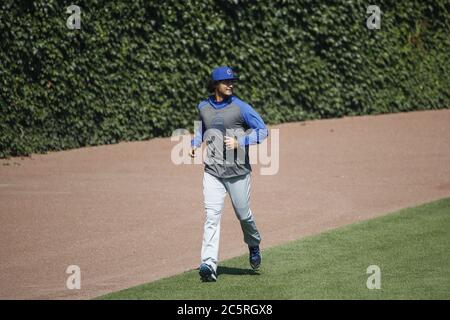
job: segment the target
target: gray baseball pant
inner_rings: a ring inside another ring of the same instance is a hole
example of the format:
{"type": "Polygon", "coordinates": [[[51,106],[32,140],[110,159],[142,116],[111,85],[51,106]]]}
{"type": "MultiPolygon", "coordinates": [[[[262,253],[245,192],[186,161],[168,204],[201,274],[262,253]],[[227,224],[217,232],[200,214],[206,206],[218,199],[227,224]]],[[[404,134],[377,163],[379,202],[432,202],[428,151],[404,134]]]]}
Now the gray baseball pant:
{"type": "Polygon", "coordinates": [[[201,262],[207,264],[217,271],[220,233],[220,225],[221,215],[224,204],[225,194],[229,193],[235,213],[240,222],[244,237],[244,242],[249,246],[256,246],[260,244],[261,238],[256,226],[249,206],[250,202],[251,174],[249,173],[241,176],[229,178],[218,178],[204,171],[203,183],[204,203],[206,216],[201,256],[201,262]]]}

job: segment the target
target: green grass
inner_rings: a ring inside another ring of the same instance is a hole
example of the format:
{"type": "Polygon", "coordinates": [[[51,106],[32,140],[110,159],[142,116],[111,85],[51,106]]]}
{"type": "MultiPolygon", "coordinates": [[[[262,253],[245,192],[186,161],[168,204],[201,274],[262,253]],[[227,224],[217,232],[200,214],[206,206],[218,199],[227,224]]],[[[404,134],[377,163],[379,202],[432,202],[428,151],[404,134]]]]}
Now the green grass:
{"type": "Polygon", "coordinates": [[[276,247],[263,250],[263,266],[259,273],[249,270],[247,255],[221,262],[219,269],[219,277],[216,283],[201,283],[196,269],[185,273],[103,296],[98,299],[184,299],[188,300],[197,299],[334,299],[450,299],[450,198],[448,198],[367,221],[354,224],[276,247]],[[381,289],[369,290],[365,285],[370,274],[366,274],[368,265],[378,265],[381,270],[381,289]]]}

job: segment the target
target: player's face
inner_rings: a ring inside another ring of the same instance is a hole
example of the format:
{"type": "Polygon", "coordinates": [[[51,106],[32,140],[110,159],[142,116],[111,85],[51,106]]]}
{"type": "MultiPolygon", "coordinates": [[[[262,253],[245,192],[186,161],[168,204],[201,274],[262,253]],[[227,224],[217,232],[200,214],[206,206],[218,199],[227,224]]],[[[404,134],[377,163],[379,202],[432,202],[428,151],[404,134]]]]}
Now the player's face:
{"type": "Polygon", "coordinates": [[[233,93],[234,81],[232,80],[223,80],[221,81],[220,81],[217,87],[217,91],[223,96],[231,96],[233,93]]]}

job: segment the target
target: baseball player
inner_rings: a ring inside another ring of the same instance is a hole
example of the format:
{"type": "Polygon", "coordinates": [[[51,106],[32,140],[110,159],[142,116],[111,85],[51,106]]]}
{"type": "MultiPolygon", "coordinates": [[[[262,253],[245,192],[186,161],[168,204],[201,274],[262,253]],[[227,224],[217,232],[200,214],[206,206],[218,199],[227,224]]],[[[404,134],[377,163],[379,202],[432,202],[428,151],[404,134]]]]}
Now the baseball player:
{"type": "Polygon", "coordinates": [[[218,261],[220,230],[220,220],[226,194],[230,195],[235,214],[240,222],[244,237],[244,242],[249,246],[249,261],[252,268],[257,271],[261,263],[260,243],[261,237],[256,226],[250,207],[251,169],[248,152],[249,145],[261,143],[268,136],[268,131],[260,115],[248,104],[233,95],[233,88],[238,78],[232,68],[223,66],[213,69],[208,85],[208,89],[212,95],[198,105],[201,123],[200,129],[196,131],[191,142],[190,156],[195,157],[196,149],[200,147],[203,141],[206,141],[206,152],[203,182],[204,205],[206,216],[201,254],[200,276],[203,281],[216,281],[218,261]]]}

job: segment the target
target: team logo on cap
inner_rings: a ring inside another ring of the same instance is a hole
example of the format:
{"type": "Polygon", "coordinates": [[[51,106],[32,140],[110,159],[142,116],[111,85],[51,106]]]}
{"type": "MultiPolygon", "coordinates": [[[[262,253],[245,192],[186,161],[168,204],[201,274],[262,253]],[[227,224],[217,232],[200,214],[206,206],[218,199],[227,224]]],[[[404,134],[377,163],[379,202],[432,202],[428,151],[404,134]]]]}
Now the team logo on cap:
{"type": "Polygon", "coordinates": [[[226,71],[228,75],[232,75],[232,70],[231,69],[227,69],[227,71],[226,71]]]}

